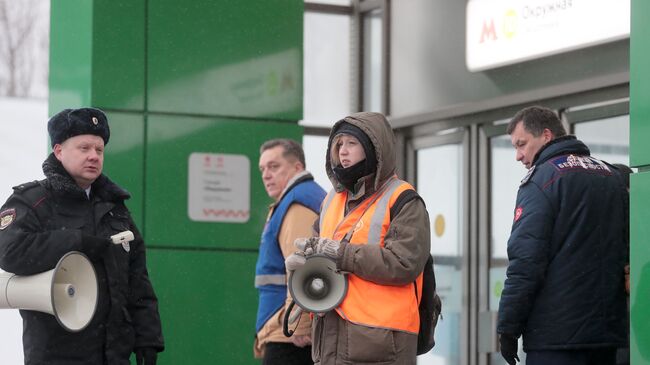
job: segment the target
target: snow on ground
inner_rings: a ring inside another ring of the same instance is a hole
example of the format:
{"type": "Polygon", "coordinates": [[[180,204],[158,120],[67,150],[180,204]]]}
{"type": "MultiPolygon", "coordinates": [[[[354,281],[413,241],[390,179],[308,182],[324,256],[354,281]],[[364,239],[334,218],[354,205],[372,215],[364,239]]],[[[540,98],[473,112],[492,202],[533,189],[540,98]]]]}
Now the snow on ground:
{"type": "MultiPolygon", "coordinates": [[[[4,203],[11,193],[11,187],[25,182],[43,178],[41,165],[48,153],[47,121],[48,115],[46,99],[26,99],[4,98],[0,97],[0,206],[4,203]]],[[[22,321],[17,309],[0,309],[0,356],[2,364],[11,365],[18,365],[23,364],[22,340],[22,321]]]]}

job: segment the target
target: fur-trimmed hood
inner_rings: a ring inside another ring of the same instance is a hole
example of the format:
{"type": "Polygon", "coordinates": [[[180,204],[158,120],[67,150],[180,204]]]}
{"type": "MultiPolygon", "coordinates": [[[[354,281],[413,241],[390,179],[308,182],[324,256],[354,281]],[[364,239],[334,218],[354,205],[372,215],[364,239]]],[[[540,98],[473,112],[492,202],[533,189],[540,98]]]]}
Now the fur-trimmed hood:
{"type": "Polygon", "coordinates": [[[377,161],[377,167],[372,186],[366,186],[366,191],[375,191],[379,189],[385,181],[395,174],[396,167],[395,146],[395,138],[391,127],[384,115],[373,112],[363,112],[350,115],[335,123],[331,130],[326,153],[326,172],[336,191],[339,192],[346,188],[336,179],[331,162],[330,153],[332,140],[342,123],[349,123],[361,129],[369,138],[374,147],[377,161]]]}

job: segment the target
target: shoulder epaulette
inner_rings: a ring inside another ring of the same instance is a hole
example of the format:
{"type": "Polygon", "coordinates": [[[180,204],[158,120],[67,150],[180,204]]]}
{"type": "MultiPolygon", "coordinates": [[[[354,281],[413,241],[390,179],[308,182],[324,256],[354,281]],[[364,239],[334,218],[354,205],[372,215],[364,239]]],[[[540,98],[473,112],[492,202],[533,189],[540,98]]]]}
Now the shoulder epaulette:
{"type": "Polygon", "coordinates": [[[29,182],[18,185],[13,187],[13,190],[18,193],[22,193],[27,191],[38,186],[41,186],[40,182],[36,180],[29,182]]]}
{"type": "Polygon", "coordinates": [[[47,192],[45,188],[40,181],[34,181],[22,184],[13,187],[14,193],[20,195],[29,202],[34,207],[38,206],[46,198],[47,192]]]}

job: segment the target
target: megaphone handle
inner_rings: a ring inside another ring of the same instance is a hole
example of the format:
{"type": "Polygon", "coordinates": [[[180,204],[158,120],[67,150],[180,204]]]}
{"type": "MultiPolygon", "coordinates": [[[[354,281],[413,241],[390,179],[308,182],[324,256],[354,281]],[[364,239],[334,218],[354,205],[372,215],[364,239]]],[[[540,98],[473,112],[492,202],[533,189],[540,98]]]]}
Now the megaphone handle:
{"type": "Polygon", "coordinates": [[[289,324],[293,324],[297,320],[299,319],[302,313],[303,309],[300,307],[298,307],[294,313],[289,317],[289,324]]]}
{"type": "Polygon", "coordinates": [[[298,318],[302,311],[302,308],[298,308],[295,315],[290,318],[291,312],[293,308],[295,305],[295,301],[292,300],[284,316],[283,325],[283,332],[286,337],[291,337],[295,331],[293,330],[289,330],[288,326],[290,322],[291,323],[295,322],[296,318],[298,318]]]}

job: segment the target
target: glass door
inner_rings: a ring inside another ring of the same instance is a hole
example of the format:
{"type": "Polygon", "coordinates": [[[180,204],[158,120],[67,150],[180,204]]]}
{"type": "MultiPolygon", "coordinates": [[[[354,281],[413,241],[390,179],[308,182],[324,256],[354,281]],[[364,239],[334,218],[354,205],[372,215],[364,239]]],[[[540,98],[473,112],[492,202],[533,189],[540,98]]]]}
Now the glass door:
{"type": "Polygon", "coordinates": [[[578,139],[584,142],[589,148],[592,156],[610,163],[621,163],[629,166],[629,115],[614,117],[588,121],[573,125],[574,133],[578,139]]]}
{"type": "Polygon", "coordinates": [[[468,224],[467,216],[467,131],[461,130],[447,135],[418,138],[413,141],[412,145],[415,162],[415,173],[416,189],[426,204],[431,226],[431,252],[433,256],[437,287],[437,291],[443,301],[443,318],[436,327],[435,346],[430,352],[419,357],[418,364],[437,365],[458,365],[466,363],[467,314],[467,264],[464,256],[467,244],[466,228],[468,224]]]}
{"type": "MultiPolygon", "coordinates": [[[[490,333],[479,333],[479,336],[491,337],[491,344],[483,350],[488,354],[488,363],[492,365],[506,365],[505,361],[498,352],[496,328],[496,321],[501,294],[506,276],[506,270],[508,265],[507,244],[511,230],[517,193],[522,178],[526,175],[527,171],[523,165],[515,159],[515,151],[511,143],[510,136],[505,133],[507,120],[499,124],[484,129],[487,138],[488,156],[487,166],[488,180],[487,192],[489,201],[486,218],[488,231],[487,253],[489,258],[487,262],[487,288],[485,292],[487,296],[487,316],[493,320],[490,326],[483,326],[482,330],[490,333]]],[[[522,341],[520,337],[519,344],[519,358],[525,364],[525,354],[522,350],[522,341]]]]}

